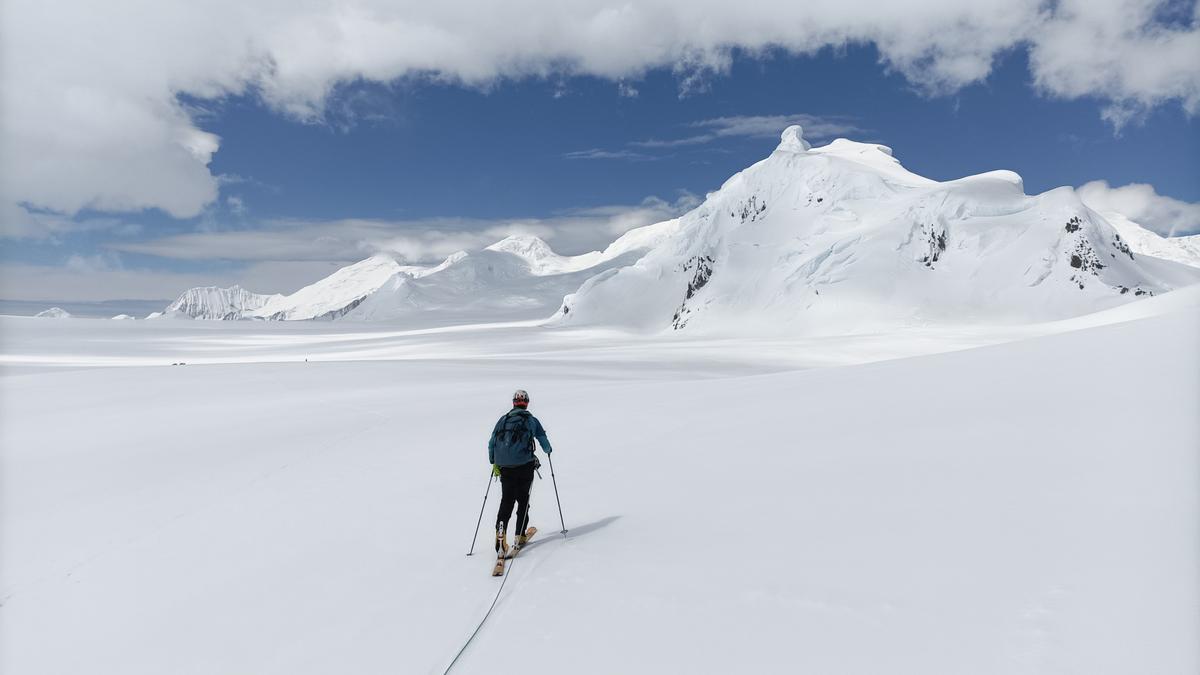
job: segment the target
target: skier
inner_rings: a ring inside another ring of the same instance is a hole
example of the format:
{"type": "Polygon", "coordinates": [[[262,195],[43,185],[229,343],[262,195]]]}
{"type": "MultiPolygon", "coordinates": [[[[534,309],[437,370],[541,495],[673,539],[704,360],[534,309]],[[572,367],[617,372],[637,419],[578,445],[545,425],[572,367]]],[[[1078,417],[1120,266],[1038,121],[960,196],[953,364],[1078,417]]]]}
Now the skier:
{"type": "Polygon", "coordinates": [[[535,471],[541,465],[534,454],[534,438],[539,442],[543,451],[548,455],[552,449],[542,424],[528,411],[529,395],[525,390],[517,390],[512,397],[512,409],[497,421],[488,444],[489,461],[493,464],[493,475],[501,478],[502,495],[496,521],[496,533],[495,546],[498,558],[497,568],[502,570],[504,557],[508,554],[507,527],[515,503],[517,507],[514,535],[516,552],[521,549],[536,529],[528,527],[529,496],[535,471]]]}

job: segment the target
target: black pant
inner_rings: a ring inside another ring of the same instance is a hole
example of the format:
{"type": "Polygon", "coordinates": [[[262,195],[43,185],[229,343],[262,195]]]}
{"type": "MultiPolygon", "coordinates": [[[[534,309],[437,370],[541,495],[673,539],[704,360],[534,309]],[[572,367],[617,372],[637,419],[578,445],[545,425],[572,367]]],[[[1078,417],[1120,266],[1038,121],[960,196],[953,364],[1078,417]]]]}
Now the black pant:
{"type": "Polygon", "coordinates": [[[506,529],[515,503],[517,504],[516,526],[514,530],[514,535],[519,536],[525,532],[528,522],[529,496],[535,472],[535,464],[531,462],[525,465],[500,468],[502,489],[502,494],[496,524],[496,530],[506,529]]]}

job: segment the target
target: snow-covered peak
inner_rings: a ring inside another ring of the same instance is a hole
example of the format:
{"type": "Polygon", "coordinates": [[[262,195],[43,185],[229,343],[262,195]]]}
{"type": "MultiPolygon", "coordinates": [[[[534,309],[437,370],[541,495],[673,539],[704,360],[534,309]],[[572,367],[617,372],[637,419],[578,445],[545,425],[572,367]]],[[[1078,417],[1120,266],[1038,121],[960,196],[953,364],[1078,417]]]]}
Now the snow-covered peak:
{"type": "Polygon", "coordinates": [[[544,240],[536,236],[530,235],[511,235],[485,248],[489,250],[511,253],[531,262],[544,260],[559,257],[544,240]]]}
{"type": "Polygon", "coordinates": [[[811,144],[806,141],[803,136],[803,129],[801,125],[791,125],[784,130],[781,135],[781,141],[775,151],[798,153],[799,152],[806,152],[811,148],[811,144]]]}
{"type": "Polygon", "coordinates": [[[1200,276],[1181,266],[1137,255],[1102,216],[1088,209],[1070,187],[1032,196],[1024,194],[1021,177],[1010,171],[993,171],[940,183],[905,170],[886,146],[839,139],[823,147],[809,148],[798,126],[788,128],[778,149],[765,159],[731,177],[699,207],[681,217],[673,232],[634,264],[597,274],[566,299],[555,322],[650,329],[829,334],[937,321],[1005,323],[1060,319],[1091,312],[1200,281],[1200,276]]]}
{"type": "Polygon", "coordinates": [[[71,314],[59,307],[53,307],[36,314],[35,316],[39,318],[54,318],[56,319],[71,318],[71,314]]]}
{"type": "Polygon", "coordinates": [[[243,318],[273,300],[282,296],[252,293],[237,285],[226,288],[212,286],[192,288],[184,292],[170,305],[164,310],[164,315],[209,320],[230,320],[243,318]]]}
{"type": "Polygon", "coordinates": [[[254,317],[286,320],[336,318],[352,309],[398,274],[412,275],[424,268],[400,265],[392,256],[385,254],[376,254],[364,260],[339,269],[329,276],[301,289],[290,295],[277,297],[253,313],[254,317]]]}
{"type": "Polygon", "coordinates": [[[545,241],[533,235],[512,235],[485,248],[485,250],[511,254],[521,259],[528,267],[530,272],[537,276],[545,276],[569,273],[589,268],[603,261],[602,253],[595,251],[576,256],[562,256],[553,251],[545,241]]]}
{"type": "Polygon", "coordinates": [[[522,259],[534,275],[545,276],[568,274],[594,268],[636,251],[646,251],[658,245],[678,229],[678,218],[632,229],[624,233],[602,251],[594,251],[572,256],[564,256],[554,252],[544,240],[532,235],[512,235],[490,246],[486,250],[509,253],[522,259]]]}
{"type": "Polygon", "coordinates": [[[456,263],[468,257],[469,253],[467,251],[461,250],[451,254],[441,263],[437,266],[429,270],[429,272],[438,271],[456,263]]]}
{"type": "Polygon", "coordinates": [[[914,174],[903,167],[889,146],[872,143],[866,143],[839,138],[826,145],[810,149],[811,154],[835,159],[856,172],[866,169],[890,183],[903,186],[921,186],[934,184],[936,181],[914,174]]]}
{"type": "Polygon", "coordinates": [[[135,320],[134,316],[127,314],[121,314],[111,317],[112,320],[135,320]]]}
{"type": "Polygon", "coordinates": [[[1195,267],[1200,267],[1200,235],[1184,237],[1163,237],[1147,229],[1117,212],[1109,211],[1101,213],[1112,225],[1135,253],[1151,256],[1184,264],[1195,267]]]}

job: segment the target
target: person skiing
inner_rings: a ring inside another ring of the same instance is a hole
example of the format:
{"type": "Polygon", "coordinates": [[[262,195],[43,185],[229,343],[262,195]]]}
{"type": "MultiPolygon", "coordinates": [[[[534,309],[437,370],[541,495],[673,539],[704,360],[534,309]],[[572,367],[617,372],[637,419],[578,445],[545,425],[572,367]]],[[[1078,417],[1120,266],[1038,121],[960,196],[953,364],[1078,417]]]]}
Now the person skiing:
{"type": "Polygon", "coordinates": [[[529,395],[525,390],[517,390],[512,397],[512,409],[497,421],[488,444],[488,457],[493,466],[493,474],[501,479],[502,495],[497,515],[495,544],[500,566],[509,549],[507,538],[507,526],[515,504],[517,508],[514,533],[516,550],[523,547],[531,534],[527,529],[529,518],[529,496],[535,472],[540,463],[535,456],[534,439],[538,441],[543,451],[548,455],[553,451],[542,423],[528,411],[529,395]]]}

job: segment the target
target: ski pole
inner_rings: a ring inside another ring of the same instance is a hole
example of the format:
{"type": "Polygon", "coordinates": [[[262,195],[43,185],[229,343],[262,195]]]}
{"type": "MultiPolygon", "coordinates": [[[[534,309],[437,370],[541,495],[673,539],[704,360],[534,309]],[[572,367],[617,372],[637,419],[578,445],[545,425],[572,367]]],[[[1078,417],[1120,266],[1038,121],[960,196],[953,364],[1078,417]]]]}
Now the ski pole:
{"type": "Polygon", "coordinates": [[[475,532],[473,536],[470,549],[467,555],[469,556],[473,555],[473,549],[476,542],[478,530],[479,529],[486,504],[487,499],[490,492],[490,487],[493,482],[493,477],[489,469],[489,478],[488,483],[480,513],[475,532]]]}
{"type": "Polygon", "coordinates": [[[565,527],[565,522],[562,515],[561,502],[559,498],[554,470],[553,467],[553,463],[551,455],[548,452],[547,457],[550,467],[552,478],[552,482],[554,485],[556,500],[560,514],[560,523],[562,526],[561,534],[565,535],[568,531],[565,527]]]}

